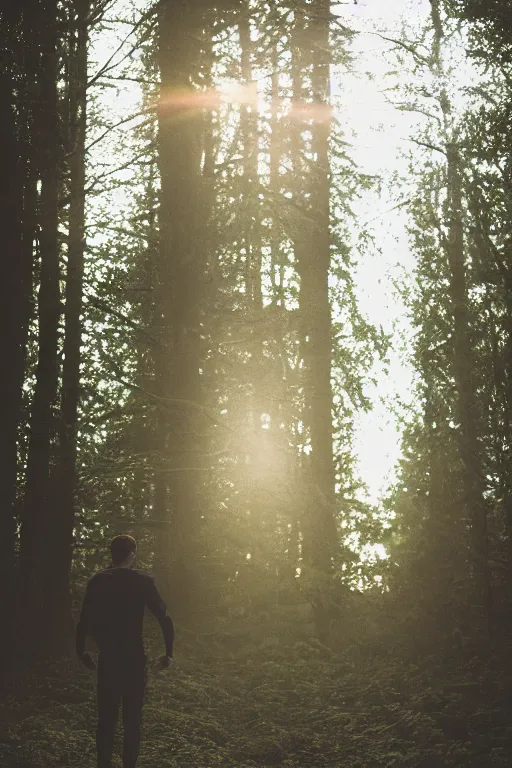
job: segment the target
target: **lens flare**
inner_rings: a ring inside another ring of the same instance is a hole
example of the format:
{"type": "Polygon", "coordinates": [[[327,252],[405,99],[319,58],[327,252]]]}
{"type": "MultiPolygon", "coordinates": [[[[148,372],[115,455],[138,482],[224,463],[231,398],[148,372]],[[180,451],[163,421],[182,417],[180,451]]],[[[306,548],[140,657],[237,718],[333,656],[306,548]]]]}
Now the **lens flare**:
{"type": "MultiPolygon", "coordinates": [[[[249,107],[257,111],[262,111],[268,109],[269,104],[259,96],[257,82],[243,83],[236,81],[225,81],[215,88],[200,90],[184,89],[174,89],[162,90],[158,103],[158,109],[169,115],[185,115],[205,109],[216,110],[223,104],[231,104],[249,107]]],[[[283,115],[287,115],[291,119],[301,122],[328,123],[333,119],[333,106],[323,102],[292,102],[281,98],[277,104],[273,102],[273,108],[277,107],[283,115]]]]}

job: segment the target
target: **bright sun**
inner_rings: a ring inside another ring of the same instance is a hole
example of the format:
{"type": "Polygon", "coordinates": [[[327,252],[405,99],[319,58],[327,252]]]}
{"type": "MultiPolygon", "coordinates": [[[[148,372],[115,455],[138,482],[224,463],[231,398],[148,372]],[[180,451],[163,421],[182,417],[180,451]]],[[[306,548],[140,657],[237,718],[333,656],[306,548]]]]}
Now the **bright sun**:
{"type": "Polygon", "coordinates": [[[218,87],[218,91],[223,102],[237,104],[244,104],[255,108],[258,104],[258,95],[257,86],[254,81],[248,84],[241,83],[235,80],[223,80],[218,87]]]}

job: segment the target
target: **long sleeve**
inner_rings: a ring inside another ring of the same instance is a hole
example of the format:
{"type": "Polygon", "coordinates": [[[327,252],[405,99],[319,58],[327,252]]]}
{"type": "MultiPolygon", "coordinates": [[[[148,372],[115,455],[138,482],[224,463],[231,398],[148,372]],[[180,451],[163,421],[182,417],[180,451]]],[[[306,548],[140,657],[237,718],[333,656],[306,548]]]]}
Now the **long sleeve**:
{"type": "Polygon", "coordinates": [[[172,657],[173,653],[174,639],[174,626],[171,617],[168,615],[166,606],[160,595],[156,586],[152,579],[147,592],[146,604],[159,623],[163,634],[166,650],[166,655],[172,657]]]}
{"type": "Polygon", "coordinates": [[[89,585],[88,585],[85,593],[80,616],[76,629],[76,649],[77,655],[81,658],[85,652],[86,643],[86,639],[90,631],[90,627],[92,607],[92,595],[89,585]]]}

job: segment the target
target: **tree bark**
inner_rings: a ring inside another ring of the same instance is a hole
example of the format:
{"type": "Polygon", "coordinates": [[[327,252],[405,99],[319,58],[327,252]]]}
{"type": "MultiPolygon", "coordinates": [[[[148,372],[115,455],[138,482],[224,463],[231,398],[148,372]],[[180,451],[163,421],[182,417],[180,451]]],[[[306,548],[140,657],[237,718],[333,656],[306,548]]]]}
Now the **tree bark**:
{"type": "Polygon", "coordinates": [[[330,94],[330,43],[329,38],[330,0],[316,0],[312,3],[300,3],[295,6],[295,19],[292,43],[292,121],[291,146],[294,175],[295,208],[302,211],[294,225],[293,242],[295,262],[299,280],[299,324],[301,385],[303,404],[304,451],[301,457],[302,472],[301,561],[302,575],[311,586],[311,595],[317,631],[321,640],[326,640],[328,630],[327,585],[333,566],[333,557],[339,544],[335,514],[335,473],[333,453],[331,370],[332,343],[328,280],[330,269],[330,173],[329,150],[331,124],[329,100],[330,94]],[[306,131],[310,131],[312,138],[308,144],[306,131]]]}
{"type": "Polygon", "coordinates": [[[69,76],[69,164],[70,202],[67,265],[65,289],[65,314],[61,398],[59,432],[58,465],[56,474],[55,503],[49,513],[52,535],[46,550],[46,581],[45,612],[48,622],[48,638],[52,648],[66,648],[72,635],[73,626],[69,585],[72,560],[77,478],[77,424],[80,395],[80,375],[85,235],[85,159],[88,15],[90,6],[89,0],[74,0],[70,25],[69,76]]]}
{"type": "MultiPolygon", "coordinates": [[[[242,82],[247,94],[246,102],[240,105],[240,136],[243,160],[239,247],[242,251],[245,270],[245,311],[249,320],[250,329],[247,346],[248,360],[242,366],[244,387],[246,392],[246,411],[243,415],[248,434],[240,459],[244,462],[247,484],[253,489],[253,493],[247,495],[242,513],[252,520],[255,514],[259,514],[261,525],[265,526],[265,518],[257,508],[259,495],[268,481],[267,473],[260,468],[265,456],[264,439],[271,436],[264,433],[261,427],[261,415],[269,410],[264,404],[263,391],[265,374],[262,338],[263,311],[262,276],[261,206],[259,196],[259,184],[258,161],[259,149],[257,99],[256,83],[253,79],[253,47],[251,39],[251,11],[249,2],[243,2],[240,7],[238,27],[241,53],[241,68],[242,82]]],[[[265,563],[258,563],[253,548],[251,566],[265,568],[265,563]]]]}
{"type": "Polygon", "coordinates": [[[442,241],[449,268],[450,294],[454,338],[453,375],[457,391],[457,408],[460,422],[459,441],[459,450],[464,469],[464,501],[471,527],[477,606],[485,617],[487,638],[492,631],[493,599],[488,557],[487,511],[484,497],[485,485],[478,436],[475,389],[473,373],[474,363],[470,337],[470,317],[467,285],[463,214],[462,175],[462,160],[455,133],[450,100],[443,81],[445,75],[442,56],[442,44],[444,36],[439,0],[430,0],[434,36],[432,56],[432,68],[440,83],[440,106],[443,117],[446,155],[448,237],[442,241]]]}
{"type": "Polygon", "coordinates": [[[330,0],[316,0],[309,6],[308,37],[312,50],[312,160],[310,170],[310,213],[311,225],[307,246],[299,259],[300,279],[300,309],[303,319],[305,382],[305,396],[307,404],[307,424],[311,445],[310,468],[311,498],[304,547],[311,564],[315,569],[327,573],[332,569],[332,559],[337,547],[337,529],[335,519],[335,475],[333,453],[331,366],[332,347],[331,332],[331,318],[328,281],[330,269],[330,175],[329,146],[331,125],[330,92],[330,49],[329,34],[330,0]]]}
{"type": "MultiPolygon", "coordinates": [[[[24,185],[26,169],[27,149],[22,140],[22,131],[16,121],[16,112],[20,107],[14,80],[16,65],[15,35],[18,30],[19,18],[15,5],[6,5],[0,17],[0,41],[11,54],[10,60],[5,60],[0,69],[0,204],[2,230],[2,279],[0,283],[0,357],[2,364],[0,382],[0,584],[15,585],[15,570],[16,515],[15,508],[18,462],[17,449],[26,343],[26,333],[29,284],[27,278],[30,274],[30,262],[24,244],[24,185]]],[[[13,645],[14,599],[15,589],[3,587],[0,591],[0,612],[3,628],[0,639],[0,684],[4,681],[9,669],[13,645]]]]}
{"type": "Polygon", "coordinates": [[[292,167],[292,192],[296,215],[291,227],[294,261],[300,284],[299,291],[299,321],[297,331],[299,344],[298,377],[300,384],[299,396],[301,400],[302,414],[302,449],[298,463],[299,467],[300,488],[296,488],[297,518],[291,522],[291,536],[295,541],[302,576],[306,576],[306,568],[312,563],[309,554],[309,529],[313,514],[313,504],[311,490],[311,485],[308,481],[311,458],[305,451],[306,442],[309,438],[309,400],[306,388],[306,373],[304,366],[307,358],[306,339],[307,318],[303,317],[304,301],[304,287],[303,272],[306,263],[310,234],[307,212],[307,205],[304,195],[306,184],[305,164],[303,158],[305,150],[302,136],[303,126],[300,113],[304,97],[305,43],[305,4],[299,1],[294,8],[294,21],[291,39],[291,100],[290,144],[292,167]],[[301,216],[301,209],[305,215],[301,216]]]}
{"type": "MultiPolygon", "coordinates": [[[[47,542],[45,531],[50,500],[50,468],[54,436],[55,410],[58,384],[58,327],[60,315],[58,216],[58,202],[59,182],[58,178],[59,138],[57,78],[58,74],[57,53],[57,0],[47,0],[39,9],[41,47],[37,120],[38,128],[37,157],[41,183],[39,206],[39,237],[41,262],[38,298],[38,357],[35,386],[31,410],[26,489],[20,535],[21,596],[22,616],[30,616],[30,627],[42,619],[43,600],[41,558],[47,542]]],[[[25,630],[22,617],[21,626],[21,640],[34,641],[25,630]]]]}
{"type": "Polygon", "coordinates": [[[465,505],[470,519],[473,547],[475,581],[477,588],[479,606],[486,617],[488,631],[492,631],[492,593],[488,557],[487,511],[484,496],[485,488],[478,436],[475,389],[473,374],[474,362],[470,339],[470,326],[466,274],[466,264],[462,215],[461,162],[458,149],[453,143],[447,147],[447,165],[449,221],[449,237],[445,244],[450,272],[450,294],[453,320],[454,342],[453,374],[457,389],[460,430],[459,449],[464,468],[465,505]]]}
{"type": "Polygon", "coordinates": [[[284,280],[285,276],[285,266],[280,246],[281,232],[281,225],[278,207],[281,192],[280,173],[280,166],[282,154],[282,138],[280,128],[279,108],[280,100],[279,77],[279,57],[277,41],[273,41],[271,59],[272,72],[271,79],[271,108],[270,131],[270,152],[269,189],[274,209],[274,215],[272,219],[270,241],[271,263],[271,282],[273,290],[273,303],[284,308],[285,302],[284,280]],[[276,274],[279,274],[279,286],[276,285],[276,274]]]}
{"type": "Polygon", "coordinates": [[[193,611],[198,584],[194,583],[199,565],[197,541],[200,518],[196,473],[189,470],[196,463],[201,401],[201,283],[204,278],[205,258],[199,247],[198,231],[201,224],[201,99],[193,84],[200,65],[204,9],[195,4],[168,0],[161,5],[159,25],[158,60],[161,77],[161,88],[158,112],[158,157],[161,182],[159,218],[160,234],[159,297],[158,320],[162,325],[166,349],[157,365],[157,384],[163,405],[158,449],[163,452],[161,474],[156,479],[156,516],[166,524],[159,542],[159,562],[171,564],[164,575],[170,602],[175,614],[185,616],[193,611]]]}
{"type": "MultiPolygon", "coordinates": [[[[261,246],[258,159],[259,142],[258,137],[258,119],[257,108],[250,97],[247,102],[241,105],[241,134],[243,149],[243,216],[244,224],[243,243],[245,248],[247,308],[258,323],[262,308],[261,271],[262,267],[261,246]]],[[[253,80],[252,71],[252,48],[250,28],[250,10],[249,3],[243,3],[240,12],[239,29],[241,57],[242,81],[247,90],[256,100],[256,84],[253,80]]],[[[256,343],[251,350],[256,368],[260,355],[260,345],[256,343]]],[[[260,338],[261,334],[256,333],[260,338]]]]}

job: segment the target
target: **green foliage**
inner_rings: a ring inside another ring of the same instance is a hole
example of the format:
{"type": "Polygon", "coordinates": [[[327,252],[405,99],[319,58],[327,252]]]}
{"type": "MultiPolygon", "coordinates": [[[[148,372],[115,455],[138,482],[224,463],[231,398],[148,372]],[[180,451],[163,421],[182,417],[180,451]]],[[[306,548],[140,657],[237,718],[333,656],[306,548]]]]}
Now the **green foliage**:
{"type": "MultiPolygon", "coordinates": [[[[140,767],[235,766],[271,768],[274,764],[296,768],[306,765],[330,768],[334,765],[349,765],[361,768],[415,768],[504,765],[504,756],[511,747],[510,702],[506,702],[506,681],[474,659],[457,659],[442,664],[429,655],[414,662],[402,655],[404,639],[396,622],[389,636],[373,635],[374,646],[362,636],[357,657],[341,638],[335,653],[309,638],[270,647],[268,642],[257,643],[250,636],[229,649],[220,633],[178,635],[176,666],[166,673],[151,671],[144,717],[144,737],[140,767]],[[394,646],[383,646],[395,633],[394,646]]],[[[93,679],[73,662],[65,662],[18,681],[18,696],[1,702],[0,756],[3,765],[23,765],[27,768],[74,765],[85,768],[94,758],[93,738],[95,710],[93,679]]],[[[271,622],[267,627],[267,642],[274,632],[271,622]]],[[[157,655],[159,646],[151,644],[152,653],[157,655]]]]}
{"type": "Polygon", "coordinates": [[[399,88],[411,110],[421,115],[422,125],[414,137],[424,156],[420,163],[417,149],[411,153],[406,195],[412,180],[415,189],[410,201],[410,244],[416,256],[416,269],[403,290],[414,332],[409,358],[416,371],[416,414],[406,424],[398,480],[384,504],[394,522],[388,551],[400,569],[388,573],[390,589],[399,589],[403,599],[427,614],[442,634],[449,635],[455,626],[473,622],[470,594],[475,581],[475,539],[471,540],[473,522],[467,514],[465,417],[461,408],[461,383],[457,379],[456,309],[452,307],[449,252],[453,216],[447,156],[451,146],[456,146],[462,178],[461,225],[463,230],[466,330],[470,343],[474,433],[474,449],[481,467],[478,473],[486,519],[487,555],[495,591],[495,621],[501,615],[506,562],[510,563],[510,520],[507,516],[510,428],[508,417],[510,370],[510,288],[504,256],[509,235],[510,182],[503,170],[510,141],[508,120],[503,119],[510,99],[510,65],[506,55],[498,55],[495,46],[501,10],[506,15],[506,4],[461,2],[440,4],[442,30],[429,18],[423,32],[403,45],[411,56],[415,78],[399,88]],[[453,39],[468,40],[479,47],[470,63],[460,60],[461,46],[453,45],[453,39]],[[459,30],[451,14],[470,22],[459,30]],[[465,81],[458,75],[457,64],[468,69],[465,81]],[[435,46],[442,40],[442,52],[435,46]]]}

